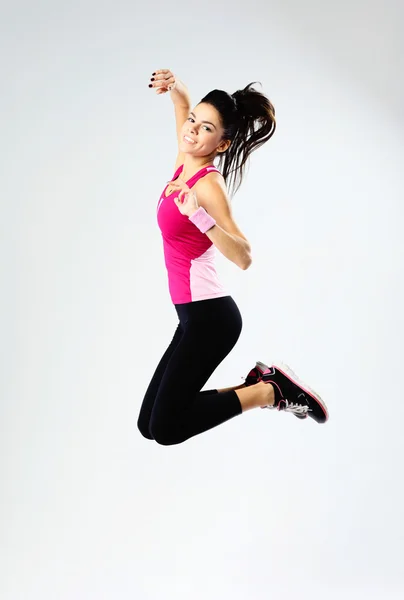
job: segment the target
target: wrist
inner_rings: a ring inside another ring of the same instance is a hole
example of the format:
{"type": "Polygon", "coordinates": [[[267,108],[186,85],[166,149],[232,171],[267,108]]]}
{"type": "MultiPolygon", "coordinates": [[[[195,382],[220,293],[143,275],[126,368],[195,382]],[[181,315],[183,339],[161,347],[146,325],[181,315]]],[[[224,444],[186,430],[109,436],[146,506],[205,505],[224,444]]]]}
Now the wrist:
{"type": "Polygon", "coordinates": [[[203,207],[199,207],[193,214],[189,216],[189,220],[202,232],[200,233],[205,233],[214,226],[216,222],[206,211],[203,207]]]}
{"type": "Polygon", "coordinates": [[[176,78],[172,88],[170,91],[170,95],[172,100],[175,105],[186,107],[188,108],[191,107],[191,100],[190,96],[186,87],[181,80],[176,78]]]}

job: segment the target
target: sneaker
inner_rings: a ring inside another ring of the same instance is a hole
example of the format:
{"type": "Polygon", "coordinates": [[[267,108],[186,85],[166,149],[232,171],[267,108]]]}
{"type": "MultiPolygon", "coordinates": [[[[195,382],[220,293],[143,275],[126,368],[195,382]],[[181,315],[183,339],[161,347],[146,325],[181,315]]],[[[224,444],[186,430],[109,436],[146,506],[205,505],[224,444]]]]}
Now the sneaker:
{"type": "Polygon", "coordinates": [[[260,381],[262,380],[262,376],[265,371],[269,368],[268,366],[261,362],[257,361],[256,366],[251,369],[251,370],[245,379],[245,385],[248,386],[256,384],[260,381]]]}
{"type": "MultiPolygon", "coordinates": [[[[257,361],[255,367],[253,367],[245,379],[245,384],[247,387],[258,383],[259,381],[264,380],[264,375],[271,375],[275,372],[263,362],[257,361]]],[[[307,411],[296,408],[293,413],[297,418],[302,419],[307,419],[307,411]]],[[[292,411],[290,406],[289,412],[293,412],[292,411]]],[[[271,406],[272,407],[264,407],[267,408],[276,408],[271,406]]]]}
{"type": "Polygon", "coordinates": [[[262,374],[261,378],[264,382],[273,384],[277,389],[275,393],[276,400],[274,408],[295,414],[299,418],[305,418],[309,416],[319,423],[325,423],[329,416],[327,407],[321,397],[312,389],[308,385],[301,381],[288,365],[279,362],[266,369],[262,374]]]}

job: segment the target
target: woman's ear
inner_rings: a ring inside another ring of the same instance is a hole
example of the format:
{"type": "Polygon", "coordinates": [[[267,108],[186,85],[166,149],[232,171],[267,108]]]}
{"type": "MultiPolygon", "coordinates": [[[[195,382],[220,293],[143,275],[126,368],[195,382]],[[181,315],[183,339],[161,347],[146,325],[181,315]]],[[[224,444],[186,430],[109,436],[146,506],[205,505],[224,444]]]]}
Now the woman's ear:
{"type": "Polygon", "coordinates": [[[218,146],[217,150],[219,153],[223,153],[224,152],[230,147],[231,143],[231,141],[229,140],[225,140],[221,142],[222,143],[218,146]]]}

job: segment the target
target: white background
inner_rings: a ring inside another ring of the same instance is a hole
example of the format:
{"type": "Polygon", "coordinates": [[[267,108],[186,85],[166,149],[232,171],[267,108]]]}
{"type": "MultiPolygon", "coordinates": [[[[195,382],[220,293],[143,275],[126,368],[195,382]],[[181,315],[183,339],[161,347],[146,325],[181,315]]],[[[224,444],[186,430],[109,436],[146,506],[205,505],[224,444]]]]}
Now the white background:
{"type": "Polygon", "coordinates": [[[403,4],[398,0],[290,1],[175,3],[85,0],[31,2],[14,0],[1,8],[1,312],[1,560],[0,597],[4,600],[178,600],[400,599],[404,597],[403,393],[401,388],[403,328],[403,4]],[[142,438],[135,426],[143,394],[161,356],[172,337],[177,320],[168,292],[156,207],[161,190],[173,174],[177,148],[171,97],[157,95],[146,87],[154,69],[171,68],[189,86],[194,104],[213,87],[233,92],[256,80],[275,105],[278,127],[272,140],[252,156],[250,169],[233,205],[235,218],[253,246],[253,265],[245,273],[218,254],[218,273],[241,309],[245,326],[237,346],[215,372],[207,387],[238,385],[257,360],[268,362],[279,356],[324,397],[330,412],[329,423],[301,422],[287,414],[254,410],[175,447],[163,447],[142,438]]]}

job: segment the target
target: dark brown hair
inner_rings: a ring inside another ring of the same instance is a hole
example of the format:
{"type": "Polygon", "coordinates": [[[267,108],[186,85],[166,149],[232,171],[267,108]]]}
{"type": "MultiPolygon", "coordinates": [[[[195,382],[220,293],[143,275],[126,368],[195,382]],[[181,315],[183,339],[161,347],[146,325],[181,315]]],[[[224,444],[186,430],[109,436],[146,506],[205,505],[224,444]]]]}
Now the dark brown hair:
{"type": "Polygon", "coordinates": [[[218,167],[221,171],[226,183],[231,189],[231,195],[235,194],[241,185],[247,161],[252,152],[260,147],[271,138],[276,129],[275,108],[266,96],[252,87],[256,81],[230,95],[225,91],[215,89],[207,94],[200,102],[211,104],[218,110],[224,130],[223,139],[231,140],[231,145],[224,153],[220,153],[218,167]]]}

